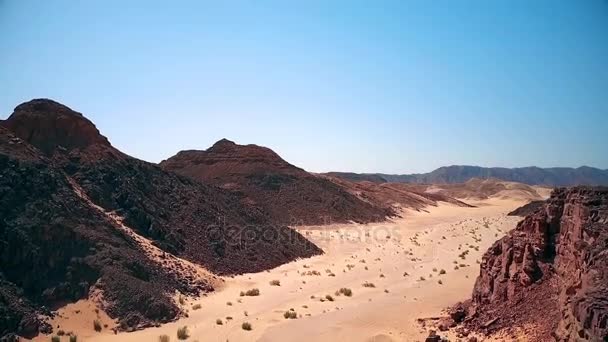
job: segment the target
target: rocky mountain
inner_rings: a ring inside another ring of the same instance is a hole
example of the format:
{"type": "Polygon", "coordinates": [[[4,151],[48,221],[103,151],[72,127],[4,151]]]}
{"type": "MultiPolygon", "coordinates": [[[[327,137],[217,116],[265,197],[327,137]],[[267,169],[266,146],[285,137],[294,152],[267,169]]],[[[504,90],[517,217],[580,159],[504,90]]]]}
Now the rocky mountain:
{"type": "Polygon", "coordinates": [[[223,138],[207,150],[195,150],[183,151],[159,164],[163,169],[183,175],[199,181],[215,184],[238,195],[243,203],[262,207],[275,223],[293,225],[313,225],[334,222],[368,222],[381,221],[394,214],[390,208],[378,206],[360,199],[325,177],[311,174],[287,162],[269,148],[253,145],[239,145],[223,138]]]}
{"type": "Polygon", "coordinates": [[[485,253],[481,262],[480,273],[473,290],[472,303],[464,322],[472,328],[488,333],[506,329],[516,333],[515,329],[520,327],[530,340],[585,341],[606,341],[608,337],[608,188],[576,187],[570,189],[562,188],[555,190],[541,208],[526,217],[506,236],[498,241],[485,253]]]}
{"type": "Polygon", "coordinates": [[[243,202],[231,192],[166,171],[156,165],[133,158],[115,149],[83,115],[51,100],[39,99],[18,105],[8,119],[0,122],[0,281],[0,336],[11,333],[29,336],[51,329],[39,315],[51,314],[48,308],[87,297],[93,292],[101,292],[104,300],[100,304],[110,316],[119,320],[121,329],[134,329],[172,320],[183,313],[172,298],[176,291],[186,294],[210,291],[219,280],[215,275],[261,271],[295,259],[318,254],[322,251],[292,229],[272,223],[263,209],[243,202]]]}
{"type": "Polygon", "coordinates": [[[372,174],[360,174],[337,172],[332,172],[328,175],[351,180],[367,180],[377,182],[395,182],[429,184],[440,184],[463,183],[475,178],[485,179],[494,178],[506,181],[517,182],[532,185],[541,185],[554,187],[559,186],[592,185],[608,185],[608,171],[585,166],[577,168],[545,168],[533,167],[511,168],[492,168],[473,166],[455,165],[439,168],[429,173],[396,175],[376,173],[372,174]]]}

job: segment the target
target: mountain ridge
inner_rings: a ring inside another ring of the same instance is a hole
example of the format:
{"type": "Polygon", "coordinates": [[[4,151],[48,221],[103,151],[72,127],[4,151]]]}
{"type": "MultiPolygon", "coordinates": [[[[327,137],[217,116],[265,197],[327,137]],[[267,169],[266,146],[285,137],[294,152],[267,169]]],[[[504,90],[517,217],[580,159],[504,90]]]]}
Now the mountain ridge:
{"type": "Polygon", "coordinates": [[[585,166],[575,168],[565,167],[557,167],[543,168],[534,166],[513,168],[495,167],[485,167],[466,165],[452,165],[439,168],[428,173],[404,174],[366,173],[334,172],[328,172],[327,175],[353,180],[366,180],[376,182],[385,182],[431,184],[463,183],[473,178],[495,178],[505,181],[519,182],[530,185],[557,186],[593,185],[608,185],[608,170],[585,166]]]}

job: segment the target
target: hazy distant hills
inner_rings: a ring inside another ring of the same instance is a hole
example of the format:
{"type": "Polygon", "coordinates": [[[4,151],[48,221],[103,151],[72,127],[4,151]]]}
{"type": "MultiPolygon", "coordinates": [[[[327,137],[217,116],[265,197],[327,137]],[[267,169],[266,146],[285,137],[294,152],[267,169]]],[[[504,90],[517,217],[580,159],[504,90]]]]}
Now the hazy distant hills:
{"type": "Polygon", "coordinates": [[[584,166],[577,168],[567,168],[563,167],[549,168],[530,167],[514,168],[487,167],[455,165],[439,168],[429,173],[396,175],[376,173],[368,174],[362,174],[342,172],[330,172],[329,175],[355,181],[369,181],[378,183],[387,182],[410,183],[439,184],[462,183],[474,178],[479,178],[483,179],[494,178],[506,181],[518,182],[533,185],[560,186],[589,185],[608,185],[608,170],[603,170],[591,167],[584,166]]]}

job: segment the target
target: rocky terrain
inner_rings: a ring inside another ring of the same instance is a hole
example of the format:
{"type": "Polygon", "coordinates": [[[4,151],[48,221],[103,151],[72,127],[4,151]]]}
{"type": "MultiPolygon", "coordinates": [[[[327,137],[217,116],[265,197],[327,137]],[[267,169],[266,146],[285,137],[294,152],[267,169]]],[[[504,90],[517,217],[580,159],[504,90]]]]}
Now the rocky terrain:
{"type": "Polygon", "coordinates": [[[455,165],[439,168],[429,173],[396,175],[375,173],[369,174],[360,174],[344,172],[331,172],[329,175],[355,181],[364,180],[376,182],[396,182],[426,184],[440,184],[463,183],[475,178],[487,179],[493,178],[511,182],[517,182],[532,185],[539,185],[555,187],[560,186],[591,185],[608,185],[608,171],[586,166],[575,168],[545,168],[533,167],[511,168],[501,168],[495,167],[491,168],[475,166],[455,165]]]}
{"type": "Polygon", "coordinates": [[[501,197],[518,198],[528,200],[538,200],[546,198],[551,189],[535,187],[520,183],[504,181],[492,178],[488,179],[474,178],[462,183],[442,184],[420,185],[411,185],[411,187],[419,189],[429,193],[440,194],[451,197],[462,199],[470,199],[475,200],[486,199],[492,197],[501,197]]]}
{"type": "Polygon", "coordinates": [[[540,200],[536,200],[538,201],[532,201],[514,210],[507,215],[512,216],[519,216],[524,217],[532,214],[544,206],[544,201],[540,200]]]}
{"type": "Polygon", "coordinates": [[[608,188],[576,187],[556,189],[543,207],[529,215],[504,237],[498,241],[484,254],[480,267],[481,271],[475,285],[470,307],[461,306],[454,317],[458,321],[464,321],[469,328],[489,334],[504,331],[515,336],[521,334],[534,341],[606,341],[608,337],[608,188]]]}
{"type": "Polygon", "coordinates": [[[193,150],[180,152],[176,155],[160,163],[164,170],[172,171],[199,181],[215,184],[236,194],[244,204],[259,206],[269,213],[271,219],[278,224],[299,225],[311,225],[350,222],[364,223],[382,221],[396,213],[390,208],[376,205],[362,200],[339,185],[323,177],[311,174],[287,162],[269,148],[253,145],[239,145],[224,138],[205,151],[193,150]]]}
{"type": "Polygon", "coordinates": [[[379,183],[367,181],[349,181],[341,178],[326,176],[333,182],[339,185],[354,195],[365,201],[380,207],[385,207],[394,208],[397,212],[401,209],[407,209],[424,210],[424,208],[431,206],[437,206],[440,202],[453,204],[457,206],[472,207],[469,204],[444,194],[427,192],[425,187],[401,183],[379,183]]]}
{"type": "Polygon", "coordinates": [[[217,280],[214,274],[237,274],[264,270],[298,258],[320,254],[321,250],[292,229],[272,223],[263,209],[244,203],[230,192],[183,177],[124,154],[113,147],[83,115],[51,100],[39,99],[19,105],[8,119],[0,122],[0,327],[0,337],[14,332],[27,337],[52,329],[37,315],[50,313],[49,309],[86,297],[93,291],[102,291],[104,300],[99,303],[113,318],[119,319],[119,329],[135,329],[175,319],[183,313],[172,298],[176,292],[187,295],[210,291],[217,280]]]}

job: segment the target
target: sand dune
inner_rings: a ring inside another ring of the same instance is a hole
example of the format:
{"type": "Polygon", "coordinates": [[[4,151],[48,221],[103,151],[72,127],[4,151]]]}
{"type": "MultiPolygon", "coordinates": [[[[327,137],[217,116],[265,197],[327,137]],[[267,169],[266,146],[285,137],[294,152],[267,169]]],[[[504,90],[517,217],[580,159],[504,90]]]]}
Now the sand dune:
{"type": "Polygon", "coordinates": [[[326,254],[283,265],[270,271],[227,278],[223,288],[204,297],[190,299],[184,305],[189,308],[189,317],[158,327],[135,332],[114,334],[105,328],[101,333],[80,332],[76,327],[69,327],[87,341],[156,341],[160,335],[168,335],[172,341],[178,341],[176,334],[179,327],[188,326],[190,341],[311,341],[333,341],[338,340],[361,341],[409,341],[424,340],[428,332],[417,322],[418,318],[438,316],[445,307],[469,296],[479,269],[476,261],[493,242],[514,226],[519,218],[505,216],[508,212],[521,205],[522,201],[495,198],[481,202],[478,208],[467,208],[444,204],[429,208],[428,212],[406,211],[401,219],[386,223],[362,225],[338,225],[318,227],[298,227],[300,231],[324,250],[326,254]],[[259,288],[260,296],[240,296],[240,291],[259,288]],[[352,296],[336,295],[340,288],[352,289],[352,296]],[[297,319],[286,319],[283,314],[291,309],[296,312],[297,319]],[[244,322],[252,324],[251,332],[241,329],[244,322]],[[270,285],[271,280],[279,280],[280,286],[270,285]],[[373,283],[375,287],[363,287],[365,282],[373,283]],[[195,305],[200,305],[201,309],[191,309],[195,305]]]}

